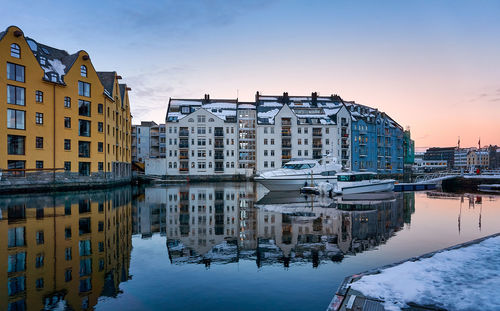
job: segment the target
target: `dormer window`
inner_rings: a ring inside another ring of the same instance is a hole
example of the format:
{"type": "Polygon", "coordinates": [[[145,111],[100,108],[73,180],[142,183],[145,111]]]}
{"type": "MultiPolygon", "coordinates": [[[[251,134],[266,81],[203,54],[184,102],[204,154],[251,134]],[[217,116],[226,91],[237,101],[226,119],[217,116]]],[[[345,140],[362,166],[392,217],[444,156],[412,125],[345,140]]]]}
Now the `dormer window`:
{"type": "Polygon", "coordinates": [[[19,45],[18,45],[14,43],[12,44],[11,45],[11,56],[15,58],[20,58],[20,49],[19,45]]]}
{"type": "Polygon", "coordinates": [[[40,56],[40,63],[41,65],[45,65],[46,63],[46,58],[44,56],[40,56]]]}
{"type": "Polygon", "coordinates": [[[181,109],[181,113],[184,114],[189,114],[190,110],[191,109],[187,106],[183,106],[181,109]]]}
{"type": "Polygon", "coordinates": [[[87,77],[87,67],[84,65],[82,65],[81,68],[81,76],[83,77],[87,77]]]}

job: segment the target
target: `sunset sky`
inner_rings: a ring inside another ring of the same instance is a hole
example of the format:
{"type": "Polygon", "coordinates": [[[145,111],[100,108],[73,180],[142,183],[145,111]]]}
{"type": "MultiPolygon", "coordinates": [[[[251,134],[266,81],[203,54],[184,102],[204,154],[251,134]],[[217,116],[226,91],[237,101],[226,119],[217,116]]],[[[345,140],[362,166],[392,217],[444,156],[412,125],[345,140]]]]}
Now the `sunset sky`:
{"type": "Polygon", "coordinates": [[[404,127],[410,126],[417,147],[438,146],[455,146],[460,135],[462,146],[477,146],[479,136],[482,144],[500,144],[500,1],[215,1],[116,1],[112,3],[88,0],[65,4],[48,1],[23,1],[23,10],[18,2],[12,1],[2,4],[1,31],[12,25],[19,26],[28,37],[71,53],[84,49],[89,53],[96,69],[100,71],[116,70],[131,87],[131,101],[134,124],[144,120],[164,121],[169,97],[201,98],[207,92],[211,97],[234,98],[238,95],[240,101],[253,100],[256,91],[266,94],[279,94],[285,91],[292,95],[307,95],[316,90],[321,95],[339,94],[342,98],[377,108],[386,112],[404,127]]]}

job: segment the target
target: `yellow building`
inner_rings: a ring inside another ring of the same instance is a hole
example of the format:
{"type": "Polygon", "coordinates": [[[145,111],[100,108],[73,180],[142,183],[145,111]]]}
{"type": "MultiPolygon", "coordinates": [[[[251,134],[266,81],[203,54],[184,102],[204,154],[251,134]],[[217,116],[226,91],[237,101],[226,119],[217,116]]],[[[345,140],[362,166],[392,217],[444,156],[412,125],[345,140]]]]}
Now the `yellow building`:
{"type": "Polygon", "coordinates": [[[472,168],[477,169],[477,168],[481,169],[485,169],[489,167],[489,152],[486,150],[472,150],[468,152],[467,157],[467,166],[469,169],[472,168]]]}
{"type": "Polygon", "coordinates": [[[87,52],[82,50],[73,54],[45,45],[25,36],[19,27],[12,26],[0,33],[0,166],[4,177],[21,177],[33,171],[47,180],[47,173],[56,178],[60,175],[65,178],[80,176],[92,176],[94,180],[114,178],[130,178],[131,146],[131,116],[127,85],[117,83],[122,78],[114,72],[96,72],[87,52]],[[53,174],[55,168],[57,174],[53,174]]]}
{"type": "Polygon", "coordinates": [[[131,189],[127,187],[109,191],[95,191],[82,194],[71,193],[14,197],[3,196],[0,200],[0,294],[0,310],[47,310],[56,307],[63,309],[80,310],[93,309],[101,295],[116,295],[120,283],[127,280],[132,246],[131,189]]]}

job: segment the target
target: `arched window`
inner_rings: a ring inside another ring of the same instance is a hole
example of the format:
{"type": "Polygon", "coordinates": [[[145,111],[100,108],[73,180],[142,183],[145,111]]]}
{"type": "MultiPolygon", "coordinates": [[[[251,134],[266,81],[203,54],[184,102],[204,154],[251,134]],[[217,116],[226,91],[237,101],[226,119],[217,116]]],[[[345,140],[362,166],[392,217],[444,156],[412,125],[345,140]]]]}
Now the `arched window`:
{"type": "Polygon", "coordinates": [[[194,119],[193,118],[189,118],[188,121],[189,122],[194,122],[194,119]]]}
{"type": "Polygon", "coordinates": [[[84,65],[82,65],[81,68],[81,76],[83,77],[87,77],[87,67],[84,65]]]}
{"type": "Polygon", "coordinates": [[[20,58],[20,49],[19,45],[18,45],[14,43],[12,44],[11,45],[11,56],[16,58],[20,58]]]}
{"type": "Polygon", "coordinates": [[[209,122],[214,122],[214,120],[215,119],[211,118],[210,117],[209,122]]]}

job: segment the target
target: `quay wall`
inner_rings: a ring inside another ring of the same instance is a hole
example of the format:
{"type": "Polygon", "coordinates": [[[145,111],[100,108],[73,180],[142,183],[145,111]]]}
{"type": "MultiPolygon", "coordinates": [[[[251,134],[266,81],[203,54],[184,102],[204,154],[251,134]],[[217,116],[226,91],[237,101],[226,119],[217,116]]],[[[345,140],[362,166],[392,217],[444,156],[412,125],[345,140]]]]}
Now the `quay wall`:
{"type": "Polygon", "coordinates": [[[130,172],[123,174],[99,172],[92,173],[88,176],[80,176],[78,173],[72,172],[35,171],[37,172],[26,172],[21,176],[10,173],[11,174],[4,173],[0,175],[0,194],[28,193],[33,192],[62,191],[88,189],[99,189],[131,183],[132,179],[130,172]]]}

